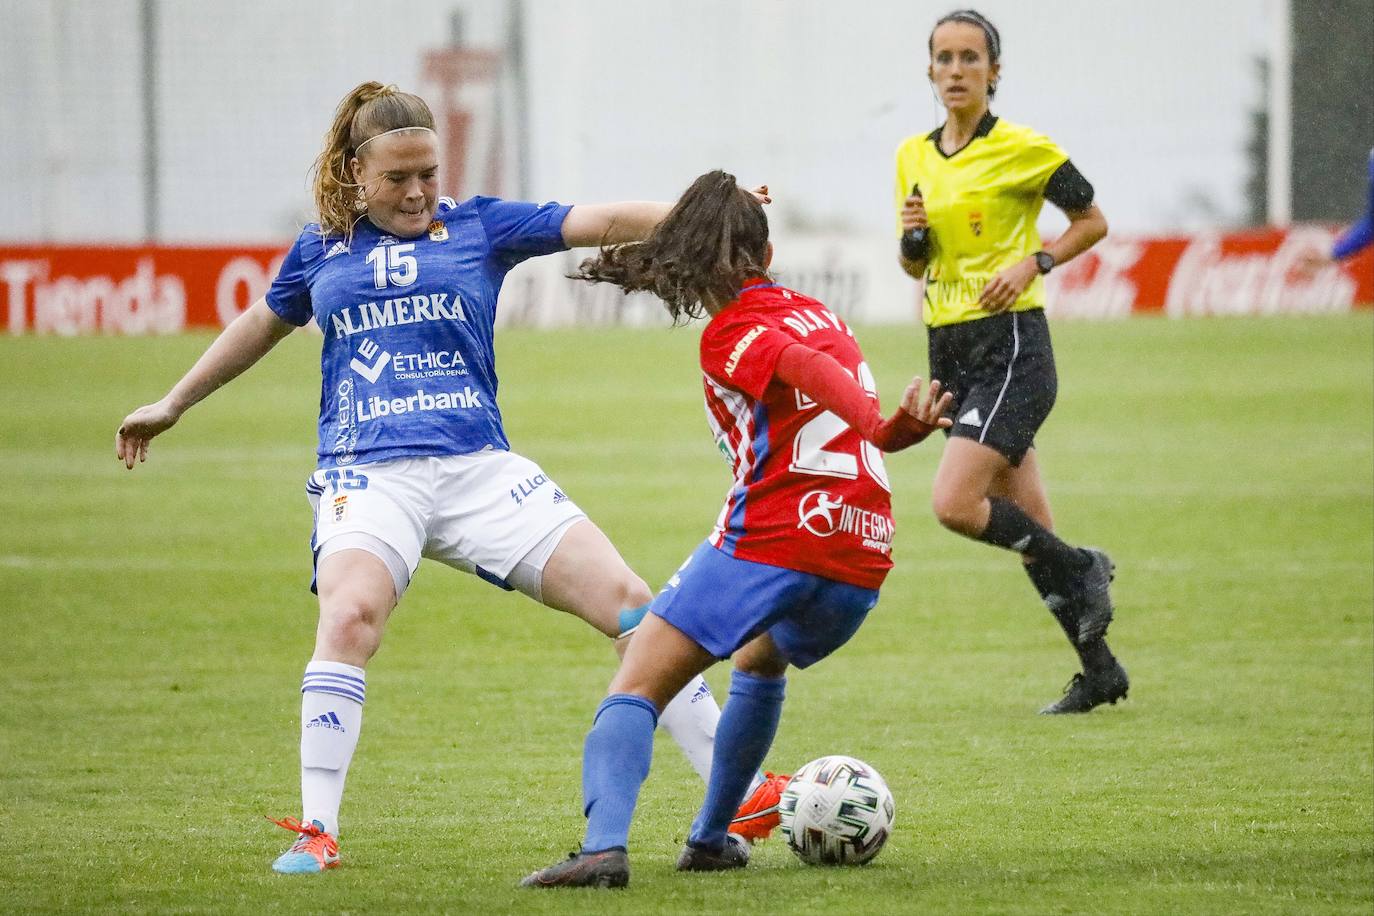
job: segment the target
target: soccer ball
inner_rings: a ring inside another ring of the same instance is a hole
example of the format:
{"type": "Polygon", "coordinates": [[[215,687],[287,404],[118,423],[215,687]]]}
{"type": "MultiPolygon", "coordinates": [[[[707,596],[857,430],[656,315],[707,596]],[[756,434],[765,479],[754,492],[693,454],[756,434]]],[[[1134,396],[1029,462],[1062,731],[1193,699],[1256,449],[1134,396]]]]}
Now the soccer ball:
{"type": "Polygon", "coordinates": [[[812,760],[794,774],[781,796],[779,807],[781,829],[789,847],[805,863],[815,865],[865,864],[876,856],[887,841],[894,822],[895,804],[889,788],[875,768],[852,757],[837,755],[812,760]]]}

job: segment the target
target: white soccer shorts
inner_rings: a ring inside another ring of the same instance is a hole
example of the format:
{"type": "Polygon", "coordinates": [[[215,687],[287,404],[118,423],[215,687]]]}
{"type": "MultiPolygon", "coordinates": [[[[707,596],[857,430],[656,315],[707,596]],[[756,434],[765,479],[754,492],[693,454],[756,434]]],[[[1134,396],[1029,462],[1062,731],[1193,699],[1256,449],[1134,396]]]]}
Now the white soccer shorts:
{"type": "MultiPolygon", "coordinates": [[[[534,462],[510,451],[485,450],[464,455],[407,459],[314,471],[307,482],[307,493],[316,517],[311,546],[317,561],[341,545],[371,549],[391,568],[398,600],[423,556],[501,584],[526,554],[545,544],[586,514],[534,462]],[[394,552],[393,557],[371,547],[375,540],[394,552]]],[[[539,570],[555,545],[554,541],[540,557],[539,570]]]]}

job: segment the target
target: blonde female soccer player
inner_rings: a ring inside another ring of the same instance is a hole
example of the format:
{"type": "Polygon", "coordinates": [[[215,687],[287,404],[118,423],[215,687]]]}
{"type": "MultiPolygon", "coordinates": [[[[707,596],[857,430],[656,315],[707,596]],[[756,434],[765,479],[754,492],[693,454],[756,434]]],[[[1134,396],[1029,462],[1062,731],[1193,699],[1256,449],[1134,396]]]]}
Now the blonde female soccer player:
{"type": "Polygon", "coordinates": [[[1043,276],[1105,237],[1107,226],[1090,185],[1056,143],[1026,127],[1005,121],[988,110],[1000,78],[1001,39],[996,27],[977,11],[960,10],[939,19],[929,37],[929,77],[949,116],[939,128],[905,139],[896,153],[896,179],[903,271],[925,282],[923,317],[927,326],[930,370],[954,397],[953,424],[933,485],[932,505],[940,522],[952,531],[1020,554],[1031,581],[1077,651],[1082,667],[1059,700],[1042,710],[1046,713],[1082,712],[1126,697],[1129,679],[1103,639],[1114,612],[1109,587],[1115,568],[1103,551],[1070,545],[1057,537],[1033,439],[1056,401],[1057,377],[1046,317],[1043,276]],[[1035,222],[1046,199],[1064,211],[1070,226],[1053,244],[1042,245],[1035,222]]]}
{"type": "MultiPolygon", "coordinates": [[[[493,339],[497,298],[506,273],[524,259],[580,246],[644,239],[669,210],[667,203],[633,202],[586,206],[521,203],[481,196],[457,203],[437,195],[439,150],[432,114],[422,98],[371,81],[355,88],[340,103],[316,164],[314,194],[321,221],[302,230],[268,292],[230,325],[165,397],[130,414],[116,432],[116,454],[130,468],[146,458],[150,440],[173,426],[189,408],[250,367],[288,333],[314,319],[323,333],[317,469],[305,485],[315,516],[312,540],[320,614],[316,643],[302,683],[301,752],[302,819],[276,822],[300,836],[272,867],[284,873],[315,873],[338,865],[338,814],[347,772],[358,741],[366,692],[365,666],[379,647],[385,626],[424,555],[577,616],[611,638],[621,634],[621,614],[646,604],[653,595],[602,533],[538,464],[510,450],[498,405],[493,339]]],[[[703,680],[696,678],[665,711],[665,724],[703,778],[708,775],[718,708],[703,680]]],[[[755,777],[751,813],[776,805],[778,783],[755,777]]]]}

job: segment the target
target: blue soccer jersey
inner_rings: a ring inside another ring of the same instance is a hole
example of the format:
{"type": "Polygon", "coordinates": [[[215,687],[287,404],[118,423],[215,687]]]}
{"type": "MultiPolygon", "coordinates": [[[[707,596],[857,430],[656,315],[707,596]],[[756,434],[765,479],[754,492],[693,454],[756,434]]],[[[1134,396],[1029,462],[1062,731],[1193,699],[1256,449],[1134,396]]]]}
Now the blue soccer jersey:
{"type": "Polygon", "coordinates": [[[540,205],[477,197],[456,205],[444,198],[428,231],[417,238],[401,239],[385,233],[365,219],[358,221],[350,243],[308,224],[296,240],[266,296],[267,305],[284,321],[302,327],[313,317],[323,333],[318,457],[321,468],[405,458],[463,454],[487,448],[509,449],[496,399],[497,385],[493,339],[497,299],[506,273],[525,258],[565,250],[561,227],[569,207],[552,203],[540,205]]]}

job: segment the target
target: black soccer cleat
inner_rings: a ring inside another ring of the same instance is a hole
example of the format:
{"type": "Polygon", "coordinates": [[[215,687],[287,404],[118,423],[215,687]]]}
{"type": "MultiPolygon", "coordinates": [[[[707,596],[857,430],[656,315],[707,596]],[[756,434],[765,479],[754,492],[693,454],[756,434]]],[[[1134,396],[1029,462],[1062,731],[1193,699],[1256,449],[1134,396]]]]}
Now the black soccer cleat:
{"type": "Polygon", "coordinates": [[[1077,644],[1084,645],[1104,636],[1115,615],[1109,586],[1114,579],[1115,565],[1104,551],[1094,548],[1082,548],[1090,558],[1089,566],[1079,575],[1074,603],[1077,611],[1077,644]]]}
{"type": "Polygon", "coordinates": [[[687,843],[676,864],[677,871],[719,871],[743,868],[748,864],[750,856],[749,845],[744,838],[736,834],[729,833],[724,847],[718,850],[687,843]]]}
{"type": "Polygon", "coordinates": [[[1042,715],[1085,713],[1104,703],[1114,704],[1127,697],[1130,683],[1126,672],[1119,663],[1115,662],[1108,668],[1075,674],[1065,689],[1063,697],[1040,711],[1042,715]]]}
{"type": "Polygon", "coordinates": [[[614,848],[590,853],[581,851],[570,853],[567,859],[529,875],[521,881],[521,886],[535,888],[576,887],[624,888],[628,885],[630,874],[627,852],[623,849],[614,848]]]}

